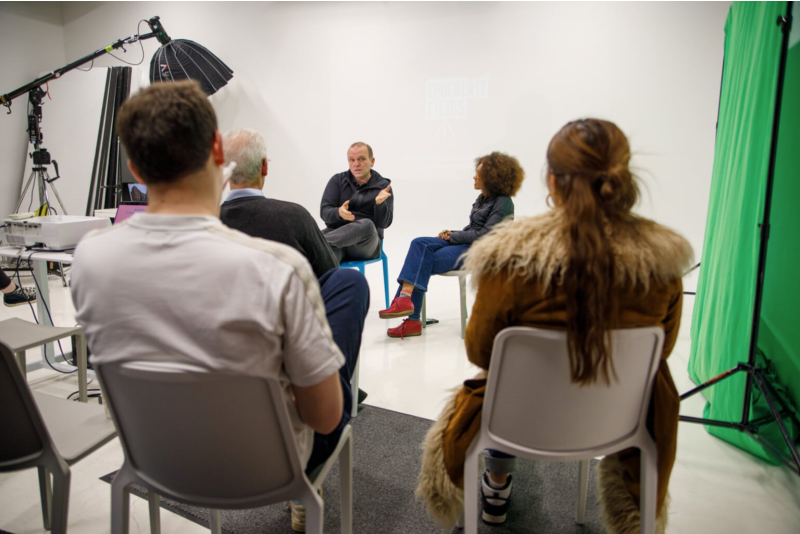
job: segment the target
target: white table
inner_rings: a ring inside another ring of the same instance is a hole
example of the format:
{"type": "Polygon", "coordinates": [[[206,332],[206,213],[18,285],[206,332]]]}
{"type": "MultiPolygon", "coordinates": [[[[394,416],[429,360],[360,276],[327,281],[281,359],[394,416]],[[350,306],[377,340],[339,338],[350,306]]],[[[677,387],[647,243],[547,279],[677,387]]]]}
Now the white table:
{"type": "MultiPolygon", "coordinates": [[[[37,298],[37,317],[40,324],[53,326],[45,306],[51,309],[50,305],[49,292],[47,263],[51,262],[71,264],[73,260],[72,252],[62,252],[31,250],[27,250],[16,247],[5,246],[0,248],[0,256],[15,258],[21,258],[19,267],[28,267],[28,259],[31,259],[31,265],[36,282],[37,298]]],[[[47,361],[55,362],[55,352],[52,342],[42,346],[42,365],[47,367],[47,361]]]]}

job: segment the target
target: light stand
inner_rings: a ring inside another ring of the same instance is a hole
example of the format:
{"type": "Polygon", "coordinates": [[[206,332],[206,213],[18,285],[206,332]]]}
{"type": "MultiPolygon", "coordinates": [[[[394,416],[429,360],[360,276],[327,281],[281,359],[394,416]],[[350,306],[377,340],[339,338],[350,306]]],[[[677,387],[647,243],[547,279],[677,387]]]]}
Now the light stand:
{"type": "Polygon", "coordinates": [[[742,415],[740,422],[730,422],[684,416],[680,416],[681,421],[734,429],[747,434],[769,450],[795,473],[800,475],[800,457],[782,419],[789,417],[800,427],[800,421],[795,413],[767,379],[765,366],[756,361],[759,350],[757,346],[768,241],[772,191],[774,179],[779,125],[789,38],[791,27],[793,2],[788,2],[787,15],[778,18],[777,23],[781,28],[783,36],[777,84],[777,92],[774,113],[763,219],[761,226],[759,255],[757,273],[755,299],[748,358],[747,363],[742,363],[680,396],[683,400],[739,372],[746,373],[742,415]],[[788,448],[790,455],[786,454],[759,434],[759,428],[772,423],[776,424],[788,448]],[[770,414],[753,420],[750,416],[752,389],[755,385],[759,389],[767,403],[770,414]]]}

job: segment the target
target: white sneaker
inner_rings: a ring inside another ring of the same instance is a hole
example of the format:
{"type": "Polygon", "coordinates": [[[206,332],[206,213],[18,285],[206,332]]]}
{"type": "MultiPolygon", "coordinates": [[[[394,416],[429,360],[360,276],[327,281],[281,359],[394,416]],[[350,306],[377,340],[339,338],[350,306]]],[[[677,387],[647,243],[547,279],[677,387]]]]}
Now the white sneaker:
{"type": "Polygon", "coordinates": [[[505,486],[500,489],[495,489],[491,487],[489,483],[488,474],[484,472],[481,485],[482,509],[482,520],[486,523],[492,525],[503,524],[506,520],[507,512],[510,502],[510,496],[512,484],[512,476],[509,475],[505,486]]]}

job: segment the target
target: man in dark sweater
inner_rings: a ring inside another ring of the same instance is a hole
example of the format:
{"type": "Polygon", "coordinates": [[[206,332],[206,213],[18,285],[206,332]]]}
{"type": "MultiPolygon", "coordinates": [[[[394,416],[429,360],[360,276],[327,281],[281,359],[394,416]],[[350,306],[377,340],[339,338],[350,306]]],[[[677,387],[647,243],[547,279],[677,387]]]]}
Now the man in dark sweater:
{"type": "Polygon", "coordinates": [[[244,129],[226,133],[224,140],[224,152],[227,160],[237,162],[230,181],[231,192],[221,207],[220,218],[224,224],[252,236],[283,243],[296,249],[307,258],[318,280],[326,272],[339,266],[337,260],[310,213],[298,204],[266,198],[262,191],[268,171],[268,164],[264,139],[257,131],[244,129]]]}
{"type": "Polygon", "coordinates": [[[391,225],[393,218],[393,197],[391,192],[391,181],[372,169],[375,161],[371,146],[361,142],[352,143],[348,151],[349,170],[335,175],[330,179],[324,191],[321,203],[321,217],[328,227],[323,230],[325,238],[339,261],[375,259],[380,256],[381,244],[384,229],[391,225]]]}

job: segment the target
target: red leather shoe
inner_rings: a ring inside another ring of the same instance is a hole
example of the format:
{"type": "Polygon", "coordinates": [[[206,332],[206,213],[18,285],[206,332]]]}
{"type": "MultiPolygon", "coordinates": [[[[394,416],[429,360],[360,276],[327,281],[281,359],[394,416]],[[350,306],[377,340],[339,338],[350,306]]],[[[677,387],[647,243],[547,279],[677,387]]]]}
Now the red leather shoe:
{"type": "Polygon", "coordinates": [[[380,318],[384,319],[404,317],[412,315],[414,311],[414,307],[410,297],[399,296],[395,298],[392,302],[390,307],[387,309],[379,311],[380,318]]]}
{"type": "Polygon", "coordinates": [[[417,320],[417,321],[406,319],[400,326],[393,328],[388,328],[387,333],[388,337],[395,338],[399,338],[403,339],[405,337],[421,336],[422,330],[421,321],[417,320]]]}

